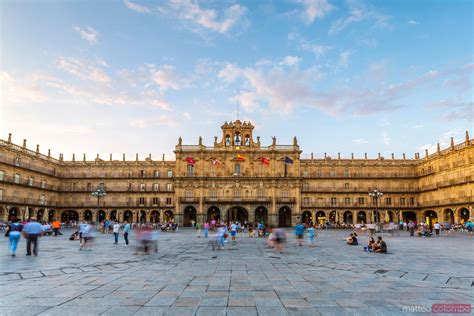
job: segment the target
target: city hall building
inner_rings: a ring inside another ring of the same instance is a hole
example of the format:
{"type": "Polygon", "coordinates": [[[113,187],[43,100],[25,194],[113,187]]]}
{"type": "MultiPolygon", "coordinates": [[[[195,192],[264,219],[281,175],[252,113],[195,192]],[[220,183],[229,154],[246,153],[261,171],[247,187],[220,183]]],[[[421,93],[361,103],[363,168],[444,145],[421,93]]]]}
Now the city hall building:
{"type": "Polygon", "coordinates": [[[221,126],[221,136],[215,138],[212,146],[205,145],[200,137],[197,145],[186,145],[179,139],[174,151],[175,161],[136,158],[128,161],[125,157],[96,157],[92,161],[85,156],[74,156],[66,161],[61,153],[59,159],[40,153],[39,146],[34,150],[27,149],[26,139],[21,146],[12,143],[11,133],[7,141],[0,140],[0,220],[6,221],[14,217],[25,219],[31,216],[50,221],[54,219],[99,221],[107,219],[134,222],[159,222],[173,220],[183,226],[190,226],[195,222],[215,220],[263,221],[270,225],[291,226],[298,222],[366,223],[405,220],[433,223],[438,222],[463,223],[473,216],[474,197],[474,142],[467,133],[464,142],[455,145],[452,139],[450,146],[432,153],[417,154],[412,158],[395,156],[370,158],[366,157],[313,157],[303,160],[296,136],[291,144],[283,145],[273,138],[271,144],[263,145],[260,138],[253,135],[254,125],[237,120],[221,126]],[[376,189],[384,194],[376,198],[368,194],[376,189]],[[91,194],[99,189],[107,194],[101,197],[91,194]]]}

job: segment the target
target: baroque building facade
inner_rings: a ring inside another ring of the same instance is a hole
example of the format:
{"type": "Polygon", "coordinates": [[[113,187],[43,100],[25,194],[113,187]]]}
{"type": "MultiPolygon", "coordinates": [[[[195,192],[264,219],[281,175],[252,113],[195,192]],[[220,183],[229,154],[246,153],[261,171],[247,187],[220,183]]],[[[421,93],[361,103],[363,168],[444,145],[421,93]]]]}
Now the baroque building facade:
{"type": "Polygon", "coordinates": [[[39,144],[35,151],[28,149],[25,139],[22,146],[12,143],[11,133],[7,141],[0,140],[0,220],[6,221],[14,217],[25,219],[33,215],[42,220],[84,220],[93,221],[111,219],[133,222],[153,222],[173,220],[184,226],[190,226],[195,222],[215,220],[263,221],[269,225],[292,226],[297,222],[368,223],[389,221],[412,220],[429,223],[440,222],[463,223],[473,217],[474,161],[474,142],[467,133],[464,142],[455,145],[452,138],[449,147],[430,154],[426,151],[423,157],[418,154],[412,159],[379,156],[375,159],[350,157],[352,158],[331,157],[303,159],[296,137],[291,145],[278,145],[275,136],[269,146],[261,145],[259,137],[253,138],[253,124],[237,120],[221,126],[221,138],[215,137],[213,146],[204,146],[201,137],[197,145],[183,145],[180,137],[174,151],[175,161],[153,160],[151,156],[143,160],[126,160],[125,154],[120,160],[96,158],[92,161],[75,155],[67,162],[61,153],[58,159],[40,153],[39,144]],[[106,196],[96,199],[91,193],[99,187],[105,190],[106,196]],[[376,188],[385,194],[376,200],[367,194],[376,188]]]}

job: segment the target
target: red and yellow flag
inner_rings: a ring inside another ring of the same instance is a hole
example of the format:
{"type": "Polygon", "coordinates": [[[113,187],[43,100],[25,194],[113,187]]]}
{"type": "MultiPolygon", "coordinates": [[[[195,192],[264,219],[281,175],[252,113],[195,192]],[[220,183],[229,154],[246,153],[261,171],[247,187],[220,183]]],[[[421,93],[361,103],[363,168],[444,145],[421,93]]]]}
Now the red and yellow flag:
{"type": "Polygon", "coordinates": [[[265,157],[261,157],[261,163],[265,165],[269,165],[270,163],[270,159],[265,157]]]}
{"type": "Polygon", "coordinates": [[[246,157],[240,154],[237,154],[236,158],[235,159],[239,161],[245,161],[246,159],[246,157]]]}

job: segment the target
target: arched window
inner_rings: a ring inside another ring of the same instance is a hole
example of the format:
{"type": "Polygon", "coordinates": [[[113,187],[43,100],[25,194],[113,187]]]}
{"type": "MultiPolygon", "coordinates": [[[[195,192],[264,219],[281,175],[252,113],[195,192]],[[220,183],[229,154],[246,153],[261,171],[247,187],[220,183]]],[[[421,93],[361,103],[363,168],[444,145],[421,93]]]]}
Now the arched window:
{"type": "Polygon", "coordinates": [[[241,140],[242,142],[241,136],[239,132],[235,132],[234,141],[234,145],[239,146],[241,145],[241,140]]]}
{"type": "Polygon", "coordinates": [[[250,146],[250,136],[247,134],[245,137],[245,146],[250,146]]]}
{"type": "Polygon", "coordinates": [[[188,164],[187,167],[187,175],[189,176],[193,176],[194,174],[194,166],[190,164],[188,164]]]}
{"type": "Polygon", "coordinates": [[[234,175],[240,175],[241,171],[241,167],[240,164],[235,164],[234,167],[234,175]]]}
{"type": "Polygon", "coordinates": [[[226,135],[225,138],[225,146],[230,146],[231,144],[230,135],[226,135]]]}

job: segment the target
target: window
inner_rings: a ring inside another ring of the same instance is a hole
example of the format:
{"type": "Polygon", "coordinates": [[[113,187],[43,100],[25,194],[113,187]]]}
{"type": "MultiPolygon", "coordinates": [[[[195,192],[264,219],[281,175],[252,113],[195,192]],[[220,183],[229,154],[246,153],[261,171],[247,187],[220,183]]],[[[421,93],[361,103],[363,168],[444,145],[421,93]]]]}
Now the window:
{"type": "Polygon", "coordinates": [[[91,191],[91,183],[87,183],[87,191],[91,191]]]}
{"type": "Polygon", "coordinates": [[[146,176],[146,171],[145,170],[141,170],[140,173],[141,178],[145,178],[146,176]]]}
{"type": "Polygon", "coordinates": [[[241,198],[241,190],[234,190],[233,194],[234,192],[234,198],[241,198]]]}
{"type": "Polygon", "coordinates": [[[128,171],[128,176],[129,178],[133,177],[133,172],[132,171],[128,171]]]}
{"type": "Polygon", "coordinates": [[[146,184],[142,183],[140,185],[140,191],[144,192],[146,189],[146,184]]]}
{"type": "Polygon", "coordinates": [[[217,199],[217,190],[211,190],[210,193],[210,197],[215,199],[216,197],[217,199]]]}
{"type": "Polygon", "coordinates": [[[18,184],[19,182],[20,184],[20,175],[19,174],[15,174],[14,178],[14,182],[18,184]]]}
{"type": "Polygon", "coordinates": [[[405,205],[405,198],[400,198],[400,205],[405,205]]]}
{"type": "Polygon", "coordinates": [[[153,186],[153,191],[159,191],[159,184],[158,183],[154,183],[153,186]]]}
{"type": "Polygon", "coordinates": [[[285,190],[281,192],[282,196],[282,198],[288,198],[289,196],[289,191],[285,190]]]}
{"type": "Polygon", "coordinates": [[[46,203],[46,199],[44,194],[41,194],[40,197],[40,205],[45,205],[46,203]]]}
{"type": "Polygon", "coordinates": [[[349,183],[344,183],[344,189],[347,189],[345,190],[349,189],[349,183]]]}
{"type": "Polygon", "coordinates": [[[309,183],[305,182],[303,185],[303,190],[304,190],[308,191],[310,188],[310,187],[309,183]]]}
{"type": "Polygon", "coordinates": [[[323,171],[319,170],[317,172],[317,177],[322,177],[322,172],[323,171]]]}
{"type": "Polygon", "coordinates": [[[145,205],[145,198],[143,197],[139,197],[139,205],[145,205]]]}
{"type": "Polygon", "coordinates": [[[76,184],[75,181],[72,185],[72,188],[74,192],[76,189],[76,184]]]}
{"type": "Polygon", "coordinates": [[[4,179],[5,172],[4,171],[0,171],[0,181],[3,181],[4,179]]]}
{"type": "Polygon", "coordinates": [[[364,205],[365,203],[365,198],[363,197],[359,197],[358,200],[358,204],[360,205],[364,205]]]}
{"type": "Polygon", "coordinates": [[[345,197],[344,201],[345,205],[350,205],[351,201],[350,197],[345,197]]]}
{"type": "Polygon", "coordinates": [[[344,177],[347,177],[345,178],[349,177],[349,171],[348,170],[344,170],[344,177]]]}
{"type": "Polygon", "coordinates": [[[154,197],[153,196],[152,201],[153,206],[158,206],[159,204],[159,199],[158,197],[154,197]]]}
{"type": "Polygon", "coordinates": [[[168,205],[172,205],[172,198],[171,197],[167,197],[166,200],[166,204],[168,205]]]}
{"type": "Polygon", "coordinates": [[[160,172],[157,170],[155,170],[154,173],[154,177],[158,177],[156,178],[160,177],[160,172]]]}
{"type": "Polygon", "coordinates": [[[168,178],[172,178],[173,177],[173,173],[172,170],[168,170],[167,173],[168,178]]]}
{"type": "Polygon", "coordinates": [[[337,198],[335,197],[331,197],[331,205],[336,205],[337,203],[337,198]]]}
{"type": "Polygon", "coordinates": [[[21,158],[17,157],[15,159],[15,164],[16,166],[20,166],[20,159],[21,158]]]}
{"type": "Polygon", "coordinates": [[[258,190],[257,193],[258,198],[263,199],[261,198],[265,198],[265,191],[263,190],[258,190]]]}
{"type": "Polygon", "coordinates": [[[33,177],[29,177],[28,184],[29,186],[33,186],[34,180],[34,178],[33,177]]]}
{"type": "Polygon", "coordinates": [[[186,190],[185,195],[186,198],[193,198],[193,191],[191,190],[186,190]]]}
{"type": "Polygon", "coordinates": [[[172,183],[167,183],[167,189],[168,191],[172,191],[173,187],[172,188],[172,183]]]}
{"type": "Polygon", "coordinates": [[[309,171],[305,170],[303,172],[303,177],[308,177],[308,172],[309,171]]]}
{"type": "Polygon", "coordinates": [[[386,205],[391,205],[392,203],[392,201],[390,197],[389,197],[387,198],[386,199],[386,205]]]}
{"type": "Polygon", "coordinates": [[[194,166],[190,164],[188,164],[187,167],[187,175],[190,176],[194,176],[194,166]]]}
{"type": "Polygon", "coordinates": [[[415,204],[415,200],[412,196],[410,199],[410,205],[414,205],[415,204]]]}
{"type": "Polygon", "coordinates": [[[335,177],[336,176],[336,172],[332,170],[331,172],[330,170],[330,177],[335,177]]]}
{"type": "Polygon", "coordinates": [[[46,188],[46,184],[45,180],[42,180],[41,183],[41,187],[42,189],[46,188]]]}
{"type": "Polygon", "coordinates": [[[130,181],[128,184],[128,191],[132,191],[132,184],[130,181]]]}
{"type": "Polygon", "coordinates": [[[3,189],[0,189],[0,201],[3,201],[4,191],[3,189]]]}
{"type": "Polygon", "coordinates": [[[240,164],[235,164],[234,167],[234,175],[240,175],[241,171],[241,169],[240,164]]]}
{"type": "Polygon", "coordinates": [[[309,205],[309,197],[303,197],[303,205],[309,205]]]}

